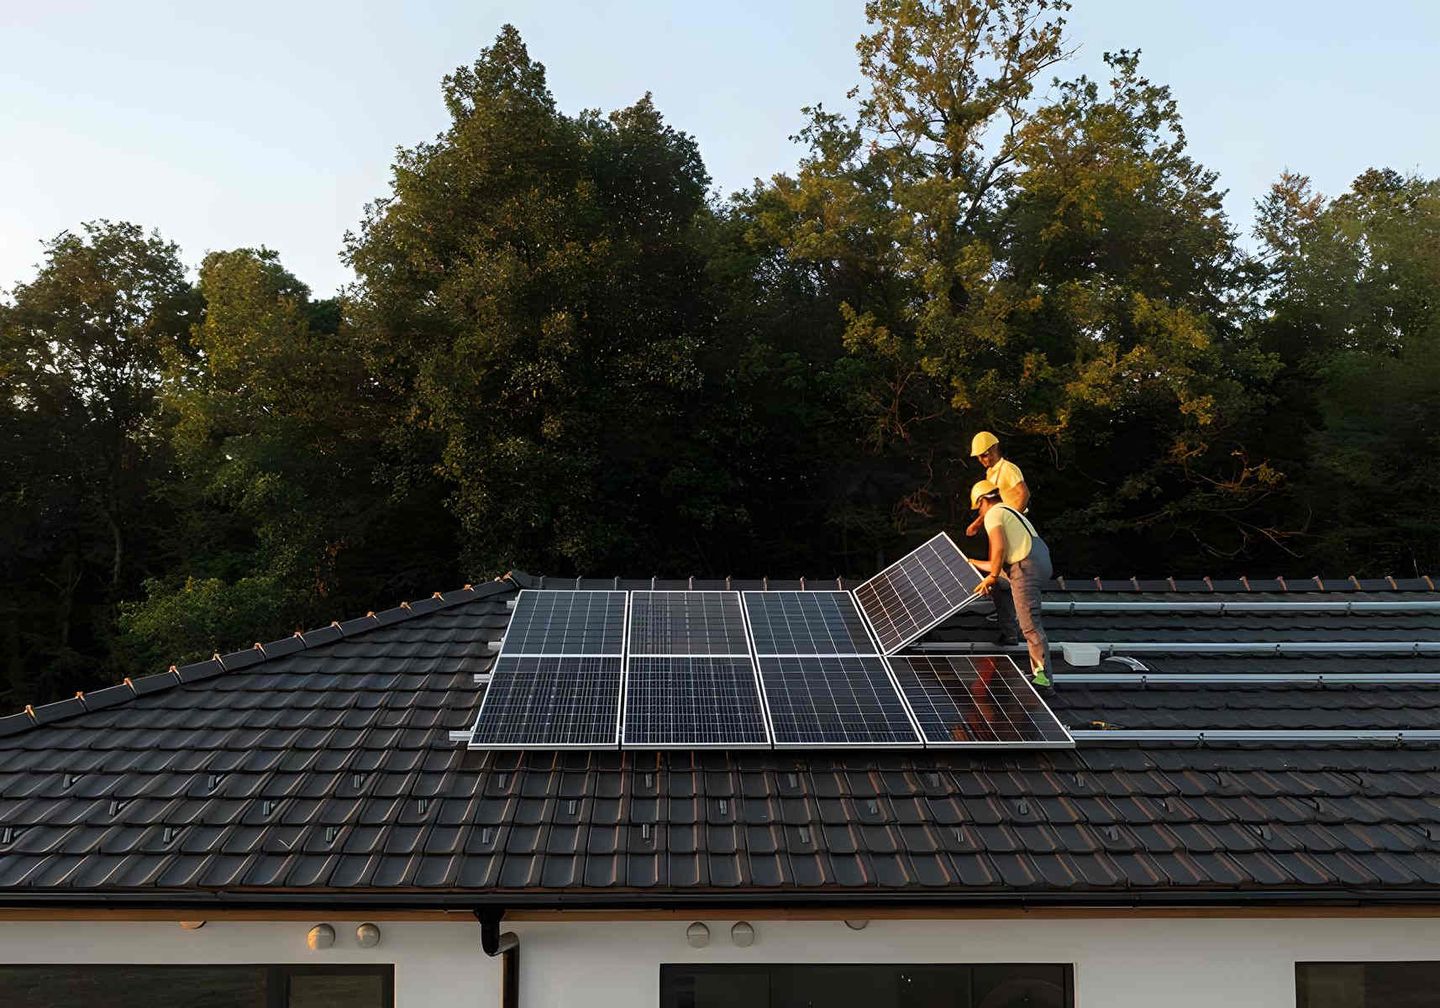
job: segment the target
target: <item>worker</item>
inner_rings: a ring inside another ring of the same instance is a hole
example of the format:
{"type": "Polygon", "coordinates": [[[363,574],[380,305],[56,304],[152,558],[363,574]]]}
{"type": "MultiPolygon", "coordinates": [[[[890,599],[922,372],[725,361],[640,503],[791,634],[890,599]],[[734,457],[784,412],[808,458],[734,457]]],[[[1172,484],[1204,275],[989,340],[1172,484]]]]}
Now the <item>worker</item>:
{"type": "MultiPolygon", "coordinates": [[[[976,458],[986,470],[985,479],[1000,490],[1003,502],[1015,510],[1023,514],[1028,512],[1030,493],[1022,472],[1015,463],[1004,457],[999,440],[993,432],[983,431],[972,437],[971,456],[976,458]]],[[[967,537],[980,532],[981,519],[977,518],[966,530],[967,537]]]]}
{"type": "Polygon", "coordinates": [[[1052,688],[1049,647],[1042,623],[1042,586],[1053,574],[1048,547],[1028,518],[1003,501],[1002,491],[993,483],[983,479],[971,488],[971,504],[986,532],[989,546],[987,559],[969,561],[987,575],[978,586],[979,593],[992,597],[1003,630],[1015,640],[1023,634],[1029,654],[1032,683],[1038,688],[1052,688]]]}

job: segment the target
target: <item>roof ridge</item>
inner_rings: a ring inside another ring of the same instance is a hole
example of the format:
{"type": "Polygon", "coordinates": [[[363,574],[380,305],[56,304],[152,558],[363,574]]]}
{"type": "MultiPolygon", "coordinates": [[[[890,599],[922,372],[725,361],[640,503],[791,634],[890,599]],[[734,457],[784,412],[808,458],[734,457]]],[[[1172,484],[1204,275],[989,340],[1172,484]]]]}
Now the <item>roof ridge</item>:
{"type": "Polygon", "coordinates": [[[223,655],[217,652],[209,659],[180,666],[172,665],[165,671],[137,678],[125,677],[121,682],[89,693],[79,691],[72,697],[36,707],[28,704],[20,712],[0,716],[0,739],[91,711],[110,708],[138,697],[258,665],[264,662],[359,635],[369,631],[505,592],[534,578],[524,572],[514,571],[478,586],[469,584],[447,593],[436,592],[431,596],[378,612],[368,611],[366,615],[303,631],[266,643],[256,642],[252,647],[223,655]]]}

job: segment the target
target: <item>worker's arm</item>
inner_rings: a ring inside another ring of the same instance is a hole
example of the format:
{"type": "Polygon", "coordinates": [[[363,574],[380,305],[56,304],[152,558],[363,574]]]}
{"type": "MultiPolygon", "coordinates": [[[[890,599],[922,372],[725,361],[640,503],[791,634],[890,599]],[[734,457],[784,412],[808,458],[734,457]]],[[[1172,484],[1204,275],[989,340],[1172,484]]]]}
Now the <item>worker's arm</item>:
{"type": "Polygon", "coordinates": [[[998,578],[998,574],[1003,568],[1006,543],[1003,530],[998,523],[988,533],[990,552],[989,559],[972,561],[976,567],[987,572],[987,577],[983,579],[978,587],[979,593],[988,595],[998,578]]]}
{"type": "Polygon", "coordinates": [[[1006,503],[1015,510],[1022,513],[1027,510],[1031,495],[1026,482],[1022,480],[1002,493],[1006,503]]]}
{"type": "Polygon", "coordinates": [[[983,524],[983,519],[977,516],[965,530],[966,537],[976,535],[981,529],[983,524]]]}

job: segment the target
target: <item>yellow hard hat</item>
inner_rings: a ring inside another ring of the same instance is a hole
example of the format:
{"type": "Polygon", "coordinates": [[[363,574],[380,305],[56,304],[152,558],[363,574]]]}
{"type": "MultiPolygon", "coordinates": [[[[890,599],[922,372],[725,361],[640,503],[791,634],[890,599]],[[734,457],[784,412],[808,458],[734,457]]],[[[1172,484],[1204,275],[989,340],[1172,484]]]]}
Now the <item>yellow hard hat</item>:
{"type": "Polygon", "coordinates": [[[988,431],[983,431],[976,434],[972,440],[970,455],[975,458],[999,444],[999,439],[992,433],[988,431]]]}
{"type": "Polygon", "coordinates": [[[970,494],[971,507],[974,509],[978,508],[978,503],[981,498],[987,495],[998,492],[998,488],[995,484],[988,480],[982,480],[975,483],[972,487],[970,494]]]}

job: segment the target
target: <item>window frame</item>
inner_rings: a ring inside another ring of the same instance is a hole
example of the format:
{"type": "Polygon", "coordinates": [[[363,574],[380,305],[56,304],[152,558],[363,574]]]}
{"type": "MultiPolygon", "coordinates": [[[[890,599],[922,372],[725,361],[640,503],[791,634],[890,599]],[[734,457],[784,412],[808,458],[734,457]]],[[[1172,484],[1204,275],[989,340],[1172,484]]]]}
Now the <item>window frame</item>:
{"type": "Polygon", "coordinates": [[[0,969],[63,969],[102,972],[142,969],[152,969],[161,971],[187,969],[213,969],[256,970],[264,977],[265,1008],[287,1008],[290,977],[304,975],[379,976],[382,984],[382,1008],[395,1008],[394,963],[339,963],[332,965],[312,963],[214,962],[207,961],[155,963],[151,962],[116,963],[51,962],[43,963],[0,962],[0,969]]]}
{"type": "Polygon", "coordinates": [[[1062,996],[1064,1008],[1076,1008],[1074,973],[1074,962],[883,962],[793,962],[661,963],[659,967],[659,1008],[677,1008],[677,982],[682,976],[700,974],[724,975],[733,972],[768,972],[782,969],[809,968],[824,969],[832,967],[869,968],[900,971],[907,969],[946,969],[965,970],[973,983],[973,971],[980,967],[989,969],[1050,967],[1059,969],[1063,975],[1062,996]]]}

